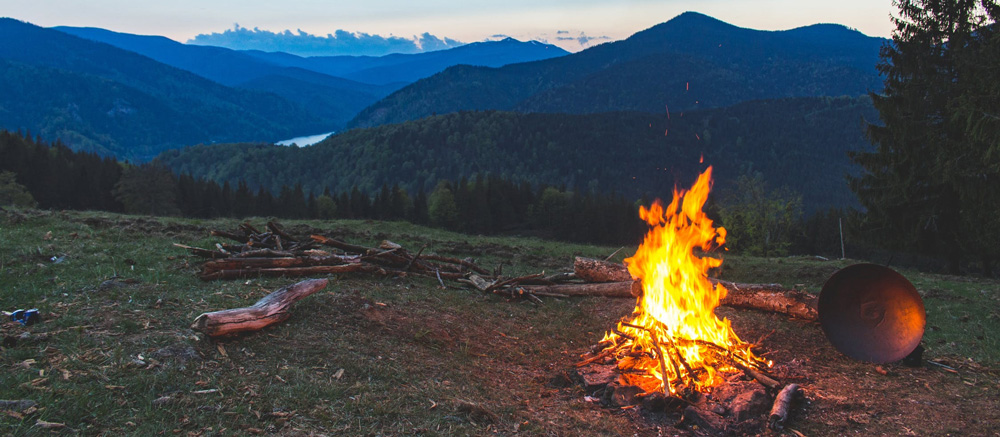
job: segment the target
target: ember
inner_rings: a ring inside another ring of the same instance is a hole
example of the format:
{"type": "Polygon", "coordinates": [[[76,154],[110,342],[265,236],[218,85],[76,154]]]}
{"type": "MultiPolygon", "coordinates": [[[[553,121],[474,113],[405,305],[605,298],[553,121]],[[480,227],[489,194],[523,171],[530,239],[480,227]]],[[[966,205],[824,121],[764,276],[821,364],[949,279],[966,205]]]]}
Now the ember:
{"type": "Polygon", "coordinates": [[[721,265],[722,260],[705,254],[725,244],[725,228],[716,228],[702,210],[711,186],[710,166],[687,192],[675,188],[672,201],[665,209],[658,200],[648,209],[640,207],[640,217],[652,227],[634,256],[625,260],[630,273],[641,281],[642,291],[633,314],[622,321],[602,341],[604,352],[613,355],[625,384],[641,387],[646,393],[661,392],[668,395],[679,395],[691,390],[703,392],[722,381],[717,372],[769,367],[770,363],[755,356],[750,349],[752,345],[740,340],[726,319],[719,319],[714,312],[727,290],[709,281],[707,271],[721,265]]]}

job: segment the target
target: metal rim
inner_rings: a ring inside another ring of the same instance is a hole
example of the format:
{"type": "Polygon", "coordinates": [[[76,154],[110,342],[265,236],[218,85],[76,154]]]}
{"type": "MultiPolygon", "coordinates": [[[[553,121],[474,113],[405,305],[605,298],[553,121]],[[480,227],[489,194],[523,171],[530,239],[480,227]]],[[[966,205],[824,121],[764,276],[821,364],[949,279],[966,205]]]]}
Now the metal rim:
{"type": "Polygon", "coordinates": [[[826,281],[819,297],[818,308],[820,323],[827,338],[836,349],[854,359],[876,363],[886,363],[900,360],[910,354],[919,344],[922,338],[926,322],[926,313],[921,297],[914,286],[904,276],[889,268],[873,264],[856,264],[839,270],[826,281]]]}

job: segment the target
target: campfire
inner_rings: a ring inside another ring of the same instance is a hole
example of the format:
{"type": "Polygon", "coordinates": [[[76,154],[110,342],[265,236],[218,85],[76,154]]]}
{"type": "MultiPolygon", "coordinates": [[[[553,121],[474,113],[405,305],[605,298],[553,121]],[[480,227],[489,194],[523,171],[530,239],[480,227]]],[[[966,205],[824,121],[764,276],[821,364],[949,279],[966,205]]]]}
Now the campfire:
{"type": "Polygon", "coordinates": [[[650,208],[640,207],[640,217],[649,224],[650,230],[634,256],[625,260],[630,274],[641,282],[642,292],[633,313],[618,323],[599,344],[604,346],[602,354],[613,356],[624,384],[639,387],[647,393],[661,392],[669,396],[682,396],[692,391],[705,392],[722,381],[720,372],[744,371],[769,367],[771,363],[753,355],[750,344],[739,339],[727,319],[721,319],[713,312],[727,293],[726,288],[709,280],[708,271],[721,265],[722,259],[711,254],[725,243],[726,229],[714,226],[702,209],[707,199],[712,183],[710,166],[697,180],[688,192],[675,188],[672,202],[665,207],[657,200],[650,208]]]}

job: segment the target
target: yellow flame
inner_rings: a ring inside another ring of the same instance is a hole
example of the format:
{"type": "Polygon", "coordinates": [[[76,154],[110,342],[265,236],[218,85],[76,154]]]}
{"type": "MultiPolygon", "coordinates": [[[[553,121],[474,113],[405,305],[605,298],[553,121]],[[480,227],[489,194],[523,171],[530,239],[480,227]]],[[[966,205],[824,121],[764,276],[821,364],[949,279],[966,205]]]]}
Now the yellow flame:
{"type": "Polygon", "coordinates": [[[659,199],[648,208],[640,207],[640,217],[651,226],[635,255],[625,260],[631,275],[641,281],[643,292],[629,321],[620,323],[616,329],[627,337],[610,333],[604,338],[613,342],[616,348],[623,344],[629,345],[634,352],[618,358],[618,368],[631,371],[642,370],[647,375],[633,378],[630,383],[649,391],[677,392],[674,384],[702,390],[717,383],[716,371],[732,369],[727,364],[711,357],[708,342],[748,362],[756,362],[749,350],[750,345],[742,342],[734,332],[728,320],[718,318],[714,312],[727,289],[712,284],[708,278],[709,270],[722,265],[722,260],[704,254],[725,244],[725,228],[716,228],[703,210],[711,187],[711,166],[699,177],[689,191],[674,189],[672,201],[665,209],[659,199]],[[670,382],[665,388],[662,380],[670,382]]]}

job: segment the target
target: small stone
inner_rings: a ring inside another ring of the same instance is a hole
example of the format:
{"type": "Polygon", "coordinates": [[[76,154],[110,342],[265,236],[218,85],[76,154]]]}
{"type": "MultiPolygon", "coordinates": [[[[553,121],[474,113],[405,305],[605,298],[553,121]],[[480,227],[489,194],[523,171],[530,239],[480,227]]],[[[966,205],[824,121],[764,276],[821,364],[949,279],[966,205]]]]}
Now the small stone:
{"type": "Polygon", "coordinates": [[[602,365],[588,365],[576,370],[576,375],[588,393],[592,393],[597,390],[604,388],[614,381],[616,381],[618,377],[614,366],[602,365]]]}
{"type": "Polygon", "coordinates": [[[742,392],[735,397],[731,404],[731,414],[736,422],[741,422],[755,416],[761,415],[767,412],[770,407],[770,403],[767,394],[761,389],[758,389],[750,391],[742,392]]]}
{"type": "Polygon", "coordinates": [[[607,404],[620,407],[633,405],[638,403],[636,398],[638,394],[643,393],[643,390],[637,386],[623,386],[616,384],[608,384],[604,396],[604,400],[607,404]]]}

